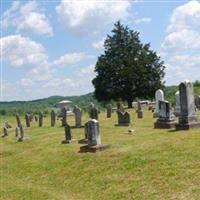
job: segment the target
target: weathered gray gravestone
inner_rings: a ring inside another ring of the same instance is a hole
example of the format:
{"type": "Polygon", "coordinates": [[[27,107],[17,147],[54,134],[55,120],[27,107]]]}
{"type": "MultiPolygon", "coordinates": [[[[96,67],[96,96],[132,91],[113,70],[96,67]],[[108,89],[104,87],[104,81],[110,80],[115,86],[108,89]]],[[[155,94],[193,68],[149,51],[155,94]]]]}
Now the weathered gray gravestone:
{"type": "Polygon", "coordinates": [[[75,127],[82,127],[82,113],[81,109],[77,106],[75,106],[73,111],[75,115],[75,127]]]}
{"type": "Polygon", "coordinates": [[[90,117],[91,119],[95,119],[98,120],[98,118],[99,110],[93,105],[92,107],[91,105],[90,113],[90,117]]]}
{"type": "Polygon", "coordinates": [[[19,129],[20,128],[16,127],[15,132],[15,136],[18,137],[19,137],[19,129]]]}
{"type": "Polygon", "coordinates": [[[65,107],[63,108],[62,109],[62,126],[64,127],[67,123],[67,108],[65,107]]]}
{"type": "Polygon", "coordinates": [[[8,129],[5,127],[3,127],[3,133],[2,137],[4,137],[8,136],[8,129]]]}
{"type": "Polygon", "coordinates": [[[180,94],[178,90],[175,94],[176,102],[175,110],[174,114],[177,116],[181,115],[180,114],[180,94]]]}
{"type": "Polygon", "coordinates": [[[112,112],[112,105],[110,103],[107,107],[107,118],[111,118],[112,112]]]}
{"type": "Polygon", "coordinates": [[[176,130],[188,130],[192,128],[200,128],[200,124],[198,121],[197,116],[195,112],[194,94],[193,85],[191,82],[187,81],[184,82],[183,82],[179,85],[180,101],[181,113],[180,111],[179,121],[176,125],[176,130]]]}
{"type": "Polygon", "coordinates": [[[153,116],[156,117],[158,117],[159,113],[159,101],[164,101],[164,94],[162,90],[160,89],[158,89],[155,93],[156,106],[155,111],[153,116]]]}
{"type": "Polygon", "coordinates": [[[16,119],[18,128],[21,124],[21,121],[19,116],[20,115],[16,114],[16,119]]]}
{"type": "Polygon", "coordinates": [[[54,127],[56,122],[56,114],[54,110],[52,110],[51,113],[51,127],[54,127]]]}
{"type": "Polygon", "coordinates": [[[27,112],[25,115],[26,126],[29,127],[30,127],[30,121],[29,114],[27,112]]]}
{"type": "Polygon", "coordinates": [[[64,125],[65,133],[65,140],[62,141],[62,144],[67,144],[71,143],[72,140],[71,127],[69,126],[70,125],[66,123],[65,127],[64,125]]]}
{"type": "Polygon", "coordinates": [[[138,119],[143,118],[143,113],[141,105],[141,104],[138,100],[137,105],[137,117],[140,118],[138,119]]]}
{"type": "Polygon", "coordinates": [[[87,129],[87,133],[88,145],[80,147],[80,152],[97,152],[95,151],[103,150],[111,146],[106,144],[101,144],[101,139],[100,135],[99,122],[95,119],[93,119],[89,121],[86,124],[87,129]]]}
{"type": "Polygon", "coordinates": [[[39,112],[39,127],[42,127],[43,125],[43,116],[42,112],[39,112]]]}
{"type": "Polygon", "coordinates": [[[170,107],[170,103],[167,101],[159,101],[159,117],[155,123],[154,124],[154,128],[168,128],[166,129],[174,128],[175,126],[175,120],[173,114],[171,112],[170,107]]]}
{"type": "Polygon", "coordinates": [[[118,122],[117,126],[129,126],[131,122],[130,113],[126,112],[117,111],[118,118],[118,122]]]}

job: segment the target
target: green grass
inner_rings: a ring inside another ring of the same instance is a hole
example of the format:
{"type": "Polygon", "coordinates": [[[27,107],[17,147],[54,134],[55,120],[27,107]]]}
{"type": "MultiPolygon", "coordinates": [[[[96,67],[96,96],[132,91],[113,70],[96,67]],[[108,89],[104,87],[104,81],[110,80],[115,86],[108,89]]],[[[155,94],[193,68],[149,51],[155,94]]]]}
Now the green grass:
{"type": "MultiPolygon", "coordinates": [[[[79,153],[79,149],[81,145],[76,142],[68,145],[60,143],[64,138],[64,130],[60,126],[59,120],[56,127],[50,127],[50,119],[46,117],[44,127],[40,128],[35,124],[30,128],[25,129],[31,140],[20,143],[16,141],[14,127],[9,131],[10,135],[5,138],[0,138],[0,199],[13,200],[96,200],[128,199],[139,200],[182,199],[187,200],[200,199],[200,130],[182,131],[172,131],[161,129],[153,129],[154,120],[150,111],[145,110],[144,119],[137,119],[135,111],[131,110],[131,115],[134,123],[133,127],[136,133],[133,137],[127,134],[128,127],[115,127],[114,125],[117,121],[117,117],[114,112],[112,119],[107,119],[105,113],[100,113],[100,126],[102,143],[107,144],[111,144],[111,148],[95,154],[91,153],[79,153]]],[[[82,129],[72,129],[74,139],[82,139],[84,134],[82,129]]],[[[1,125],[6,120],[10,121],[16,127],[15,117],[1,119],[1,125]]],[[[86,113],[82,122],[86,122],[89,119],[86,113]]],[[[73,126],[74,120],[71,116],[68,121],[73,126]]]]}

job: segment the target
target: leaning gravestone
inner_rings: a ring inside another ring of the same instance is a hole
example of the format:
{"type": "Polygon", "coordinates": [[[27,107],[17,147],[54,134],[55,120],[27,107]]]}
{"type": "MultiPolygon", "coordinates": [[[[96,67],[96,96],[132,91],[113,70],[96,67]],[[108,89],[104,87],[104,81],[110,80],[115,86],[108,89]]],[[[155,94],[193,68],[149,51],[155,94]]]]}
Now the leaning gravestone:
{"type": "Polygon", "coordinates": [[[98,119],[99,110],[93,105],[92,105],[90,111],[89,115],[90,113],[90,118],[93,119],[99,120],[98,119]]]}
{"type": "Polygon", "coordinates": [[[175,110],[174,114],[177,116],[181,115],[180,114],[180,94],[178,90],[175,94],[176,102],[175,110]]]}
{"type": "Polygon", "coordinates": [[[8,129],[5,127],[3,127],[3,133],[2,137],[4,137],[8,136],[8,129]]]}
{"type": "Polygon", "coordinates": [[[27,112],[25,115],[26,126],[29,127],[30,127],[30,121],[29,114],[27,112]]]}
{"type": "Polygon", "coordinates": [[[56,122],[56,114],[54,110],[52,110],[51,113],[51,127],[54,127],[56,122]]]}
{"type": "Polygon", "coordinates": [[[118,119],[118,124],[115,126],[129,126],[131,122],[130,113],[126,112],[117,111],[118,119]]]}
{"type": "Polygon", "coordinates": [[[141,104],[138,100],[137,105],[137,117],[140,118],[138,119],[143,118],[143,113],[141,105],[141,104]]]}
{"type": "Polygon", "coordinates": [[[175,126],[175,120],[173,114],[171,112],[170,107],[170,103],[167,101],[159,101],[159,117],[155,123],[154,124],[154,128],[168,128],[166,129],[174,128],[175,126]]]}
{"type": "Polygon", "coordinates": [[[107,118],[111,118],[112,112],[112,105],[110,103],[107,107],[107,118]]]}
{"type": "Polygon", "coordinates": [[[106,144],[101,144],[101,139],[100,135],[99,122],[95,119],[93,119],[91,120],[86,123],[87,129],[88,145],[80,147],[80,152],[94,152],[106,149],[111,146],[106,144]]]}
{"type": "Polygon", "coordinates": [[[42,127],[43,125],[43,116],[42,112],[39,112],[39,127],[42,127]]]}
{"type": "Polygon", "coordinates": [[[75,127],[82,127],[82,113],[81,109],[77,106],[75,106],[73,111],[75,115],[75,127]]]}
{"type": "Polygon", "coordinates": [[[71,127],[69,126],[70,125],[66,123],[65,127],[64,125],[65,133],[65,140],[62,141],[62,144],[67,144],[71,143],[72,140],[71,127]]]}
{"type": "Polygon", "coordinates": [[[16,114],[16,119],[18,128],[21,124],[21,121],[19,116],[20,115],[16,114]]]}
{"type": "Polygon", "coordinates": [[[62,125],[64,128],[66,124],[67,126],[67,108],[65,107],[63,108],[62,109],[62,125]]]}
{"type": "Polygon", "coordinates": [[[153,115],[155,118],[158,117],[159,113],[159,101],[164,101],[164,94],[162,90],[160,89],[158,89],[155,93],[156,106],[155,111],[153,115]]]}
{"type": "Polygon", "coordinates": [[[25,135],[24,129],[22,123],[19,128],[19,134],[18,141],[21,142],[26,140],[27,138],[25,135]]]}
{"type": "Polygon", "coordinates": [[[187,81],[184,81],[186,82],[182,82],[179,86],[180,98],[180,104],[181,110],[179,118],[179,122],[176,125],[176,130],[188,130],[192,128],[200,128],[200,124],[198,121],[197,116],[195,112],[194,93],[193,86],[191,82],[187,81]]]}

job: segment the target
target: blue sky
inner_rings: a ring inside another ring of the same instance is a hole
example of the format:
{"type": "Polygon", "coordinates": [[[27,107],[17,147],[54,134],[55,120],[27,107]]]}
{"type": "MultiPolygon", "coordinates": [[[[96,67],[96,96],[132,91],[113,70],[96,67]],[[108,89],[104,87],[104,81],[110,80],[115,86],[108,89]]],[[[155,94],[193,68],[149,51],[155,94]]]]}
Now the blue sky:
{"type": "Polygon", "coordinates": [[[33,1],[16,1],[2,0],[1,3],[1,75],[1,100],[11,101],[12,100],[28,100],[46,97],[53,95],[59,95],[68,96],[85,94],[94,90],[91,81],[95,76],[93,71],[97,58],[103,51],[103,42],[107,34],[109,34],[113,27],[113,23],[119,20],[124,24],[129,26],[131,29],[139,31],[142,42],[146,43],[151,42],[151,48],[157,52],[165,63],[166,67],[166,73],[165,80],[167,85],[178,84],[185,79],[194,80],[200,79],[200,1],[196,0],[188,1],[184,0],[176,1],[150,1],[140,0],[132,1],[126,0],[120,1],[98,0],[79,0],[33,1]]]}

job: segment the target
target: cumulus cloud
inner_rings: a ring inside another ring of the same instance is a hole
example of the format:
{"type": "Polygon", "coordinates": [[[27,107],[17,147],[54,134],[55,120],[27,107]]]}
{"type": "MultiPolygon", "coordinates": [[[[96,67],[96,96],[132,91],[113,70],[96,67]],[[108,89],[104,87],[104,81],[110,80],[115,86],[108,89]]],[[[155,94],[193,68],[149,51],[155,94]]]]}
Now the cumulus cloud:
{"type": "Polygon", "coordinates": [[[96,49],[99,49],[97,50],[103,49],[105,40],[107,38],[103,37],[100,41],[95,42],[91,45],[96,49]]]}
{"type": "Polygon", "coordinates": [[[142,17],[144,18],[139,18],[134,20],[135,25],[136,24],[145,23],[150,23],[152,20],[152,18],[148,17],[142,17]]]}
{"type": "Polygon", "coordinates": [[[170,22],[167,28],[167,34],[161,46],[161,55],[164,60],[166,64],[166,82],[169,84],[177,84],[183,80],[188,79],[192,81],[200,79],[200,67],[199,69],[200,63],[200,59],[199,55],[200,49],[200,2],[195,0],[188,2],[181,6],[175,8],[170,19],[170,22]]]}
{"type": "Polygon", "coordinates": [[[73,32],[77,34],[87,35],[94,34],[100,29],[101,29],[109,24],[114,22],[120,19],[126,19],[129,15],[129,10],[131,6],[131,3],[127,0],[113,2],[113,1],[90,0],[83,0],[85,1],[80,0],[74,1],[75,0],[64,1],[66,0],[61,0],[60,4],[56,7],[56,10],[63,26],[68,30],[73,32]]]}
{"type": "Polygon", "coordinates": [[[53,34],[53,30],[47,17],[40,9],[38,3],[35,1],[29,1],[25,4],[21,4],[20,1],[13,1],[13,2],[10,8],[3,13],[1,22],[1,26],[6,29],[10,27],[12,27],[16,28],[16,32],[19,33],[24,34],[33,33],[41,35],[43,35],[43,34],[52,36],[53,34]]]}
{"type": "Polygon", "coordinates": [[[19,84],[23,86],[32,86],[33,85],[33,81],[29,78],[22,78],[21,80],[20,78],[19,84]]]}

